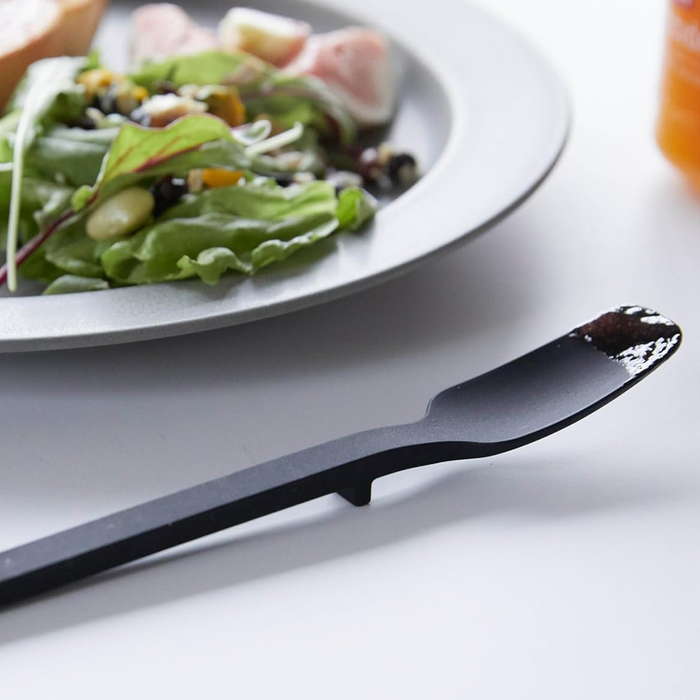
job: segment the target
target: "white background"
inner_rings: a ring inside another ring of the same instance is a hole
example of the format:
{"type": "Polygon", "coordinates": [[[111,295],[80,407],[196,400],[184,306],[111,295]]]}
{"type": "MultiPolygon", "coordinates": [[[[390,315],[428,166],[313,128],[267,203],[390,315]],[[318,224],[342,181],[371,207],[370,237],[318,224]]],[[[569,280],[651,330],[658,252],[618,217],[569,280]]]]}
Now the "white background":
{"type": "Polygon", "coordinates": [[[700,203],[662,159],[653,142],[665,7],[663,2],[504,0],[483,3],[541,46],[569,84],[574,108],[573,134],[563,159],[543,188],[514,216],[460,251],[395,282],[321,307],[225,331],[115,348],[0,357],[0,409],[3,455],[0,461],[0,544],[2,548],[217,475],[350,432],[420,417],[430,395],[544,343],[605,308],[626,302],[652,306],[680,323],[686,335],[678,355],[634,390],[590,418],[542,442],[496,459],[429,467],[378,482],[371,507],[357,510],[334,496],[208,539],[65,592],[0,614],[0,697],[10,700],[152,698],[328,699],[389,698],[580,700],[695,700],[700,694],[700,466],[697,459],[700,313],[700,203]]]}

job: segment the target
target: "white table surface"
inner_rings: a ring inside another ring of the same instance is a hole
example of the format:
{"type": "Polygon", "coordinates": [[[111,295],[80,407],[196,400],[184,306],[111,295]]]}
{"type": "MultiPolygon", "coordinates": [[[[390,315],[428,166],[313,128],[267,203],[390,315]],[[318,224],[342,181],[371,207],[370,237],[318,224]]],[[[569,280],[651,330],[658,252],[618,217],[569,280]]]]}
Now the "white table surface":
{"type": "Polygon", "coordinates": [[[489,7],[541,45],[570,85],[575,114],[571,142],[551,178],[525,206],[497,228],[449,257],[372,291],[288,316],[222,331],[137,345],[56,353],[0,356],[0,549],[73,524],[349,432],[420,417],[431,394],[519,355],[610,306],[631,302],[655,307],[681,324],[686,336],[677,356],[633,391],[581,423],[525,449],[492,459],[430,467],[379,481],[370,507],[359,510],[331,496],[163,555],[63,593],[0,613],[0,697],[8,700],[152,698],[354,700],[358,698],[590,700],[695,700],[700,694],[700,465],[697,459],[700,313],[700,205],[654,148],[653,133],[665,3],[635,1],[489,0],[489,7]]]}

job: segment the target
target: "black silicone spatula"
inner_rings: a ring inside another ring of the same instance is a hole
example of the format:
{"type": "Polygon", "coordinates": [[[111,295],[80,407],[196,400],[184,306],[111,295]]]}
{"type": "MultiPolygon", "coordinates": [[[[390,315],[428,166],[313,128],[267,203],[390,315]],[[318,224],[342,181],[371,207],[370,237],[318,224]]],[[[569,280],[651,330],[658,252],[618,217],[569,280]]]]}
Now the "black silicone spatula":
{"type": "Polygon", "coordinates": [[[494,370],[439,393],[430,401],[425,417],[414,423],[376,429],[355,434],[243,470],[0,553],[0,605],[5,605],[220,530],[336,491],[357,506],[369,503],[373,479],[413,467],[451,460],[483,457],[514,449],[558,431],[605,405],[649,374],[676,350],[681,340],[681,330],[671,321],[644,307],[628,306],[614,309],[528,354],[494,370]]]}

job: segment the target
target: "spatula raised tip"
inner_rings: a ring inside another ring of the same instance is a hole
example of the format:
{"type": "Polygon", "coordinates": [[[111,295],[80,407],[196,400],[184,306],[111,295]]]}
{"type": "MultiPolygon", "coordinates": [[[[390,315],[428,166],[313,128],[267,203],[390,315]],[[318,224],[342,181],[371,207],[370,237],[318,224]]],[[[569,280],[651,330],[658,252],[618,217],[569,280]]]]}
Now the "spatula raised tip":
{"type": "Polygon", "coordinates": [[[652,370],[678,349],[682,339],[681,329],[676,323],[657,312],[646,307],[629,305],[617,307],[574,329],[570,335],[584,340],[623,366],[631,377],[638,377],[652,370]]]}

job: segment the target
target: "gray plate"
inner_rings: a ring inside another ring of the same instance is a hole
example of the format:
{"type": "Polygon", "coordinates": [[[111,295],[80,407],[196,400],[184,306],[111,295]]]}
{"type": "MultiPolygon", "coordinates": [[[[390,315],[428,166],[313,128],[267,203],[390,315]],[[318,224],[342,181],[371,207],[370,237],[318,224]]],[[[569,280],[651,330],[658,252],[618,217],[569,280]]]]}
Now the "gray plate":
{"type": "MultiPolygon", "coordinates": [[[[417,154],[425,174],[413,188],[382,208],[370,230],[359,234],[344,234],[278,268],[249,279],[231,275],[214,288],[192,281],[50,297],[22,296],[0,299],[0,351],[26,351],[101,345],[164,337],[247,322],[295,310],[361,290],[404,272],[482,232],[522,203],[546,177],[560,154],[566,138],[569,117],[566,94],[556,74],[539,53],[494,17],[459,0],[432,0],[428,2],[378,2],[374,0],[332,0],[317,4],[295,1],[282,2],[254,1],[247,4],[309,20],[318,31],[360,22],[386,31],[395,44],[402,79],[401,105],[389,135],[392,142],[417,154]]],[[[108,64],[125,65],[128,17],[136,2],[114,0],[97,38],[108,64]]],[[[183,3],[195,18],[213,26],[231,4],[220,0],[183,3]]]]}

